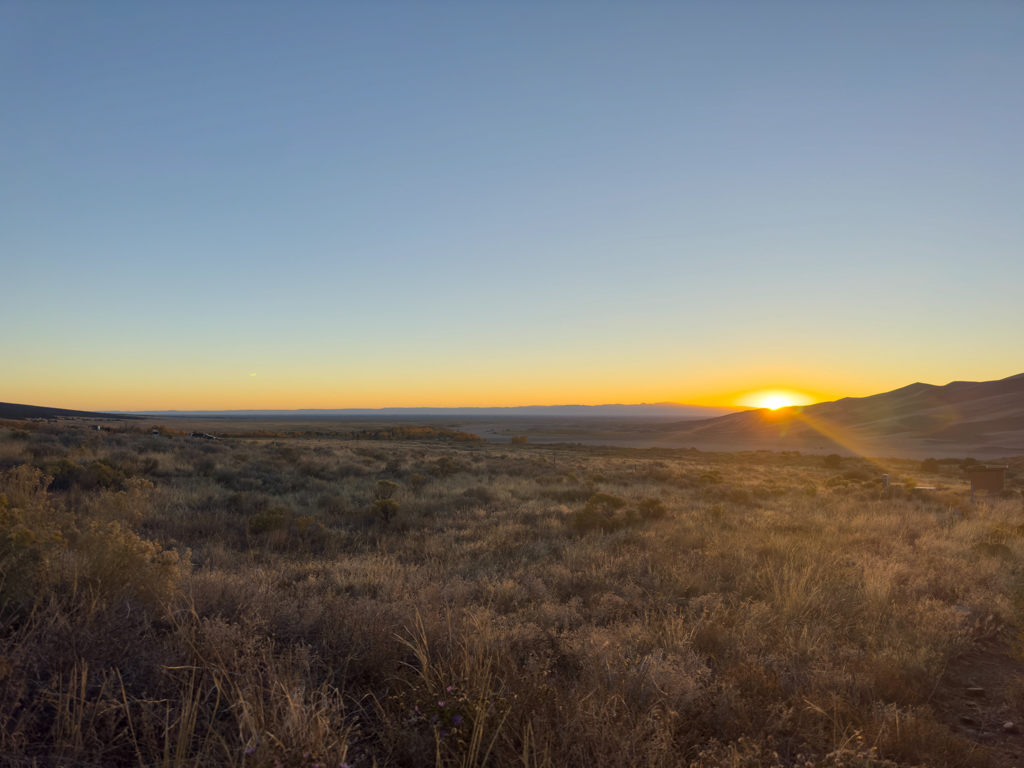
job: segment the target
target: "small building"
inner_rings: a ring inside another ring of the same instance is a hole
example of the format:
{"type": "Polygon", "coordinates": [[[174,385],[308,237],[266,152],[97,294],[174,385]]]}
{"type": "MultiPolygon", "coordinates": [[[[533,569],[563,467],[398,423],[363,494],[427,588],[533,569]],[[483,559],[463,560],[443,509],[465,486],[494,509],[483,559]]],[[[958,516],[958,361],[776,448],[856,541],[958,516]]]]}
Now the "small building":
{"type": "Polygon", "coordinates": [[[971,498],[972,502],[976,491],[985,491],[990,495],[998,494],[1004,489],[1006,466],[988,465],[979,465],[969,465],[966,469],[971,485],[971,498]]]}

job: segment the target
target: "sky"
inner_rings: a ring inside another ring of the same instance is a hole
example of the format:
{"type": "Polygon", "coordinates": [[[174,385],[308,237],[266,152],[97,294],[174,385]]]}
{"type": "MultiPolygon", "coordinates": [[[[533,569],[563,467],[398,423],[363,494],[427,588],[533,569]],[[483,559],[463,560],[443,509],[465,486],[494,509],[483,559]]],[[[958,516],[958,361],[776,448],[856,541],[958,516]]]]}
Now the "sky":
{"type": "Polygon", "coordinates": [[[1017,2],[486,2],[0,2],[0,401],[93,410],[418,407],[675,402],[733,406],[766,387],[797,390],[813,400],[869,395],[918,381],[989,380],[1024,373],[1024,4],[1017,2]]]}

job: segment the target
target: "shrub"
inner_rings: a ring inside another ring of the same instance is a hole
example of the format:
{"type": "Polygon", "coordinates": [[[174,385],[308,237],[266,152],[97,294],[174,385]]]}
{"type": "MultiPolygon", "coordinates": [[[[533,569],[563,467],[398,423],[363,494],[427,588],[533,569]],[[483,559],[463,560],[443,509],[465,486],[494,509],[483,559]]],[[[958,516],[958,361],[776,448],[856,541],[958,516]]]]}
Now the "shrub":
{"type": "Polygon", "coordinates": [[[329,493],[320,495],[317,504],[318,508],[322,510],[326,513],[333,516],[339,516],[346,512],[347,508],[347,504],[345,498],[338,494],[329,493]]]}
{"type": "Polygon", "coordinates": [[[23,464],[7,472],[0,472],[0,583],[0,612],[6,608],[20,609],[31,601],[33,594],[39,593],[48,577],[52,576],[51,564],[55,562],[64,548],[66,536],[74,531],[72,516],[54,509],[49,502],[47,494],[50,478],[37,469],[23,464]]]}
{"type": "Polygon", "coordinates": [[[729,501],[735,504],[746,505],[751,503],[753,497],[749,490],[746,487],[738,486],[729,489],[726,497],[729,501]]]}
{"type": "Polygon", "coordinates": [[[94,521],[87,526],[77,539],[73,554],[78,578],[93,594],[109,598],[129,594],[137,600],[152,605],[163,603],[171,597],[181,574],[181,563],[178,552],[164,550],[159,543],[142,539],[139,535],[117,522],[104,524],[94,521]]]}
{"type": "Polygon", "coordinates": [[[546,489],[540,492],[540,497],[563,503],[581,502],[588,500],[593,494],[594,490],[592,486],[580,486],[575,487],[557,489],[546,489]]]}
{"type": "Polygon", "coordinates": [[[443,456],[435,462],[433,472],[442,478],[446,478],[462,470],[462,467],[455,460],[448,456],[443,456]]]}
{"type": "Polygon", "coordinates": [[[408,479],[408,484],[410,489],[414,495],[419,496],[428,482],[428,478],[425,476],[414,472],[408,479]]]}
{"type": "Polygon", "coordinates": [[[159,543],[143,539],[128,527],[127,522],[141,517],[141,507],[153,486],[139,479],[129,490],[99,497],[90,504],[90,511],[105,519],[92,519],[79,526],[72,515],[51,505],[47,490],[50,479],[37,469],[23,465],[0,475],[0,597],[0,609],[18,610],[27,606],[30,601],[63,583],[76,595],[80,589],[104,599],[131,594],[136,600],[155,605],[161,603],[171,596],[188,556],[181,560],[177,552],[164,550],[159,543]]]}
{"type": "Polygon", "coordinates": [[[638,512],[643,519],[648,520],[657,520],[665,517],[668,511],[664,504],[661,500],[653,498],[644,498],[637,505],[638,512]]]}
{"type": "Polygon", "coordinates": [[[528,436],[523,435],[521,436],[512,436],[510,440],[511,444],[526,444],[528,441],[528,436]]]}
{"type": "Polygon", "coordinates": [[[823,458],[823,463],[826,467],[835,468],[841,466],[843,460],[840,455],[834,453],[828,455],[823,458]]]}
{"type": "Polygon", "coordinates": [[[588,500],[586,504],[586,509],[596,511],[605,515],[611,515],[617,510],[625,507],[627,502],[620,497],[604,493],[594,493],[588,500]]]}
{"type": "Polygon", "coordinates": [[[928,458],[921,462],[921,471],[925,472],[934,473],[938,472],[940,467],[938,461],[934,458],[928,458]]]}
{"type": "Polygon", "coordinates": [[[586,508],[573,513],[570,519],[570,525],[573,530],[581,533],[601,529],[605,524],[605,517],[595,510],[586,508]]]}
{"type": "Polygon", "coordinates": [[[292,511],[287,507],[279,505],[258,513],[251,518],[249,524],[249,529],[252,533],[259,534],[266,533],[287,527],[289,520],[292,516],[292,511]]]}
{"type": "Polygon", "coordinates": [[[462,493],[462,497],[470,501],[485,505],[494,501],[495,497],[494,493],[484,486],[476,486],[467,489],[462,493]]]}
{"type": "Polygon", "coordinates": [[[724,475],[718,470],[711,470],[703,472],[699,476],[700,482],[709,485],[723,484],[724,480],[724,475]]]}
{"type": "Polygon", "coordinates": [[[397,514],[399,508],[399,504],[396,500],[389,498],[378,498],[373,503],[373,507],[374,511],[382,520],[386,525],[390,523],[397,514]]]}
{"type": "Polygon", "coordinates": [[[390,500],[399,487],[398,484],[387,480],[379,480],[376,485],[374,493],[374,500],[390,500]]]}

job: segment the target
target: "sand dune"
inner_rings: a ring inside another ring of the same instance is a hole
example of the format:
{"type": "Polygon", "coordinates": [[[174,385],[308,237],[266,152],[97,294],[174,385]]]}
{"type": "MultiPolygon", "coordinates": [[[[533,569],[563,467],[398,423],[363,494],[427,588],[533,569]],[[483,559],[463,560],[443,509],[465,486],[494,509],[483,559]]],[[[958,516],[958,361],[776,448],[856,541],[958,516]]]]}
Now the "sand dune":
{"type": "Polygon", "coordinates": [[[985,382],[953,382],[944,386],[916,383],[893,391],[862,398],[849,398],[803,407],[782,408],[775,411],[760,409],[704,420],[654,426],[650,429],[674,440],[778,448],[832,448],[875,454],[890,452],[900,453],[933,450],[936,454],[969,452],[1010,454],[1024,452],[1024,373],[1000,380],[985,382]]]}

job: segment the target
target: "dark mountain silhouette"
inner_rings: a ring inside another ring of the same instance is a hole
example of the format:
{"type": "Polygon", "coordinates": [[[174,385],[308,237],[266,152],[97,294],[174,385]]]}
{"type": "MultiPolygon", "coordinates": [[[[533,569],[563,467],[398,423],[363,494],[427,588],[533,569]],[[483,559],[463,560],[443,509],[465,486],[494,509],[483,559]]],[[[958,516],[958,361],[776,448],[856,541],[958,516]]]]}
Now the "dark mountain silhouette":
{"type": "Polygon", "coordinates": [[[692,439],[703,443],[736,444],[757,447],[829,448],[877,454],[887,448],[901,451],[929,448],[1011,454],[1024,452],[1024,373],[1000,380],[985,382],[953,382],[944,386],[917,383],[888,392],[861,398],[848,398],[801,407],[796,406],[775,410],[759,409],[698,421],[675,422],[651,428],[663,433],[670,433],[673,440],[692,439]]]}
{"type": "Polygon", "coordinates": [[[82,411],[18,404],[0,403],[0,419],[22,420],[40,418],[66,418],[73,417],[78,418],[135,419],[140,417],[117,414],[82,411]]]}

